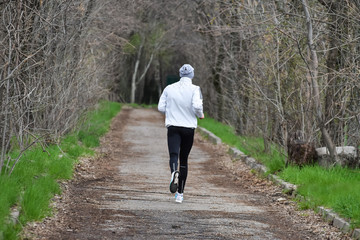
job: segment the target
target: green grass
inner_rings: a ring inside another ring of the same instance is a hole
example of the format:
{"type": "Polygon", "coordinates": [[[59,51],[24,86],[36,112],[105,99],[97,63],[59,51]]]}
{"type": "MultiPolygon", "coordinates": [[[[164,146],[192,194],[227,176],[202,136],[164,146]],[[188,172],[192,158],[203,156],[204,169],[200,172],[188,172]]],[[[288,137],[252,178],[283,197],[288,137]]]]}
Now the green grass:
{"type": "Polygon", "coordinates": [[[60,193],[60,189],[58,184],[54,178],[49,175],[48,176],[44,176],[33,180],[31,184],[26,188],[22,197],[21,204],[21,211],[20,222],[25,223],[29,221],[38,220],[48,215],[51,211],[49,204],[50,201],[53,196],[60,193]]]}
{"type": "Polygon", "coordinates": [[[360,170],[353,170],[345,168],[337,167],[329,169],[325,169],[319,166],[306,166],[302,168],[290,166],[283,170],[279,175],[283,179],[294,184],[298,185],[298,193],[300,194],[312,202],[312,208],[319,206],[323,206],[331,208],[344,217],[351,219],[352,225],[359,227],[360,225],[360,170]]]}
{"type": "Polygon", "coordinates": [[[87,147],[95,147],[99,146],[100,142],[99,141],[99,137],[106,133],[109,128],[111,119],[116,115],[118,111],[120,111],[121,106],[117,103],[111,102],[101,102],[99,108],[95,111],[89,113],[86,117],[86,122],[78,133],[78,137],[81,142],[87,147]]]}
{"type": "Polygon", "coordinates": [[[311,208],[315,210],[317,206],[324,206],[332,209],[345,218],[351,219],[352,227],[360,227],[360,169],[354,170],[345,168],[337,167],[329,169],[324,169],[317,165],[313,166],[306,166],[301,168],[290,166],[285,169],[285,156],[279,151],[277,146],[272,145],[270,153],[264,152],[263,140],[260,138],[237,136],[232,128],[224,124],[218,122],[210,118],[206,118],[198,121],[199,125],[209,130],[222,139],[224,143],[237,148],[249,156],[253,157],[264,164],[268,168],[270,173],[275,173],[285,180],[298,186],[298,192],[301,196],[305,197],[305,201],[299,200],[299,208],[304,209],[311,208]]]}
{"type": "Polygon", "coordinates": [[[264,143],[262,138],[254,137],[250,137],[240,136],[236,135],[233,128],[225,124],[223,124],[211,118],[206,117],[206,118],[198,121],[199,126],[206,128],[217,136],[225,143],[229,145],[237,148],[245,154],[254,158],[264,164],[268,168],[270,173],[274,173],[281,170],[285,167],[285,156],[281,152],[276,145],[271,145],[271,151],[268,153],[264,151],[264,143]]]}
{"type": "MultiPolygon", "coordinates": [[[[104,101],[99,103],[96,110],[89,112],[82,123],[79,131],[71,133],[64,137],[59,145],[49,145],[44,152],[41,146],[34,146],[23,154],[16,166],[11,176],[4,174],[0,176],[0,239],[18,239],[22,228],[27,222],[40,220],[46,216],[51,214],[50,202],[55,194],[60,194],[61,192],[58,181],[72,179],[74,167],[80,156],[89,155],[94,153],[93,147],[99,146],[99,138],[107,132],[109,128],[111,120],[121,109],[121,105],[118,103],[104,101]],[[15,224],[9,221],[9,215],[12,207],[16,207],[20,210],[19,223],[15,224]]],[[[15,160],[19,152],[14,151],[9,154],[15,160]]]]}

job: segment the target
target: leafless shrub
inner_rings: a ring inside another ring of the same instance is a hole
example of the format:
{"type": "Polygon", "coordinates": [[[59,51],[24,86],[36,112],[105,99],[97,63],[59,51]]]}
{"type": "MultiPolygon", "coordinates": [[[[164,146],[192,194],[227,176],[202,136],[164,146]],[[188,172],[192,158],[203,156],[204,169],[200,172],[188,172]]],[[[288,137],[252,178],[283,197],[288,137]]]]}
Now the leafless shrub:
{"type": "Polygon", "coordinates": [[[6,157],[8,152],[15,148],[19,148],[21,154],[32,145],[37,142],[44,144],[48,142],[56,142],[59,137],[73,128],[82,112],[95,103],[98,99],[107,94],[104,90],[106,85],[100,77],[98,71],[105,65],[97,63],[102,57],[98,47],[101,43],[94,40],[90,33],[89,23],[94,21],[93,14],[95,7],[95,1],[68,1],[64,0],[44,1],[29,1],[9,1],[0,5],[1,11],[0,37],[1,41],[0,50],[1,54],[0,63],[0,102],[1,106],[0,121],[0,133],[1,153],[0,170],[7,172],[11,172],[20,156],[14,160],[6,157]],[[5,164],[10,168],[4,169],[5,164]],[[10,161],[13,166],[9,166],[10,161]]]}

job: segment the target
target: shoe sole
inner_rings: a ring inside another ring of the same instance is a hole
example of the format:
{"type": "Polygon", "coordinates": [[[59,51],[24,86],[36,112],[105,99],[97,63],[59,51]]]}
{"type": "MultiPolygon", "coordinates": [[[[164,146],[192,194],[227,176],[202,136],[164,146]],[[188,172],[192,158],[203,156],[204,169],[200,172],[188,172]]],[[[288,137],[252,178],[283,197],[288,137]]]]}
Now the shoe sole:
{"type": "Polygon", "coordinates": [[[178,188],[178,184],[179,172],[177,171],[175,171],[172,178],[170,185],[170,191],[171,193],[175,193],[176,192],[178,188]]]}

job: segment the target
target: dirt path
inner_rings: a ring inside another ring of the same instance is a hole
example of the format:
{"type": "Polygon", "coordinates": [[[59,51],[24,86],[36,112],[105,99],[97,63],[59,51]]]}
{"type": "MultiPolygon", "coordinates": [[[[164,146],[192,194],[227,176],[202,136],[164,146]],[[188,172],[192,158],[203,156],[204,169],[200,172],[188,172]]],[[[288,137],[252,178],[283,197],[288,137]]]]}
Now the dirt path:
{"type": "Polygon", "coordinates": [[[293,203],[283,198],[281,191],[270,183],[254,176],[248,168],[239,162],[234,163],[227,154],[224,146],[215,146],[207,142],[197,135],[189,160],[189,174],[182,204],[175,203],[173,195],[168,191],[169,173],[166,139],[166,130],[163,125],[163,116],[154,110],[148,109],[124,109],[114,120],[110,131],[103,140],[99,150],[100,158],[93,160],[84,160],[77,168],[78,173],[75,180],[64,185],[64,195],[55,201],[57,214],[41,223],[30,225],[25,233],[27,237],[33,239],[346,239],[311,212],[297,212],[293,203]]]}

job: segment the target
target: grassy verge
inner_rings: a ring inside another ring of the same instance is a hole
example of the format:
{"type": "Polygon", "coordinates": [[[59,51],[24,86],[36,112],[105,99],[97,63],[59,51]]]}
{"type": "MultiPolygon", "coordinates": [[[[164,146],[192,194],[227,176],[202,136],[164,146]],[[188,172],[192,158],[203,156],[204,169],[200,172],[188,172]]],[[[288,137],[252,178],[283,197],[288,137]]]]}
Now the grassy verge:
{"type": "Polygon", "coordinates": [[[199,125],[207,129],[213,133],[221,139],[225,143],[229,145],[237,148],[245,154],[252,157],[256,159],[265,165],[269,170],[269,172],[274,173],[282,170],[285,166],[285,155],[279,149],[277,145],[271,145],[269,153],[264,151],[264,142],[262,138],[241,136],[236,135],[233,128],[229,126],[216,121],[215,119],[207,118],[198,121],[199,125]]]}
{"type": "Polygon", "coordinates": [[[360,204],[359,206],[360,198],[360,170],[354,170],[340,167],[336,167],[329,169],[325,169],[319,166],[306,166],[301,169],[297,167],[288,167],[282,171],[279,175],[282,179],[295,184],[298,185],[298,193],[306,197],[307,201],[299,203],[300,207],[305,208],[314,208],[318,206],[323,206],[331,208],[342,216],[351,220],[353,227],[360,227],[360,204]]]}
{"type": "Polygon", "coordinates": [[[277,146],[271,146],[271,153],[265,153],[264,150],[263,140],[260,138],[256,138],[237,136],[232,128],[224,124],[218,122],[210,118],[206,118],[198,121],[199,125],[209,130],[222,139],[224,143],[237,148],[249,156],[253,157],[264,164],[268,168],[270,173],[275,173],[283,179],[294,184],[298,185],[298,193],[305,197],[306,201],[299,202],[299,208],[312,208],[315,210],[317,206],[324,206],[332,209],[343,217],[350,219],[353,227],[360,228],[360,169],[355,170],[337,167],[329,169],[325,169],[318,166],[307,166],[302,168],[294,167],[289,167],[285,168],[285,156],[278,150],[277,146]]]}
{"type": "MultiPolygon", "coordinates": [[[[0,239],[17,239],[22,228],[27,222],[41,220],[42,218],[51,214],[51,209],[49,204],[54,195],[62,193],[58,181],[69,179],[73,176],[74,167],[80,156],[89,155],[94,154],[91,148],[99,145],[99,138],[107,132],[109,128],[111,120],[121,109],[121,104],[110,102],[101,102],[96,110],[88,113],[79,131],[70,134],[64,137],[59,145],[49,145],[44,152],[41,146],[35,146],[25,153],[19,161],[11,176],[5,175],[0,175],[0,239]],[[12,207],[19,209],[19,222],[15,223],[9,220],[9,216],[12,207]]],[[[18,153],[14,151],[9,154],[16,157],[18,153]]]]}

